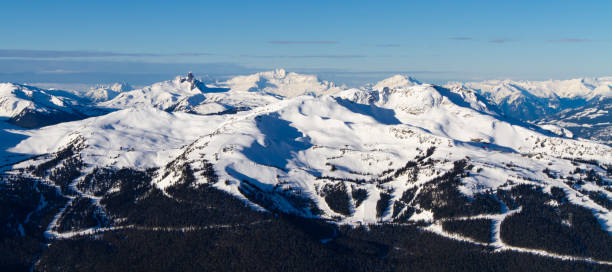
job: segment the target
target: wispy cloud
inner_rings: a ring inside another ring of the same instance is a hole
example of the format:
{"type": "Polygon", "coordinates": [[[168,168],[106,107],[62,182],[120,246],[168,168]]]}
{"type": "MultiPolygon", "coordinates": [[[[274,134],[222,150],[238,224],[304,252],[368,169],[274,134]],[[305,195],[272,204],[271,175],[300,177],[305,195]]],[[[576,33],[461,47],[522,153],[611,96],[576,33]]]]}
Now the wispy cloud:
{"type": "Polygon", "coordinates": [[[298,41],[280,40],[275,40],[271,41],[268,41],[269,44],[286,45],[296,45],[300,44],[311,45],[327,45],[336,44],[339,42],[335,41],[329,41],[325,40],[315,41],[298,41]]]}
{"type": "Polygon", "coordinates": [[[305,59],[310,58],[319,58],[338,59],[361,58],[363,58],[368,57],[364,55],[351,55],[349,54],[345,55],[339,54],[341,55],[241,55],[241,57],[262,58],[301,58],[305,59]]]}
{"type": "Polygon", "coordinates": [[[248,74],[262,70],[258,68],[246,67],[239,64],[223,62],[197,63],[167,62],[156,62],[135,60],[131,61],[117,61],[93,59],[70,60],[62,59],[32,59],[0,58],[0,82],[35,82],[105,84],[116,82],[128,82],[135,85],[147,85],[152,83],[170,79],[177,75],[184,74],[188,71],[192,71],[197,75],[208,75],[212,77],[241,74],[248,74]]]}
{"type": "Polygon", "coordinates": [[[473,40],[473,38],[471,37],[450,37],[449,39],[453,40],[462,41],[466,41],[473,40]]]}
{"type": "Polygon", "coordinates": [[[188,52],[185,52],[176,54],[174,55],[178,56],[210,56],[215,54],[209,53],[200,53],[188,52]]]}
{"type": "Polygon", "coordinates": [[[80,73],[80,71],[67,70],[61,69],[57,69],[53,70],[43,70],[36,73],[43,74],[73,74],[80,73]]]}
{"type": "Polygon", "coordinates": [[[167,54],[143,53],[126,53],[102,51],[68,51],[46,50],[33,50],[11,49],[0,49],[0,58],[35,58],[44,59],[67,58],[82,58],[127,57],[152,57],[175,56],[195,56],[212,55],[208,53],[189,53],[167,54]]]}
{"type": "Polygon", "coordinates": [[[565,39],[549,40],[548,41],[548,42],[555,43],[577,43],[592,42],[592,40],[580,38],[563,38],[565,39]]]}
{"type": "Polygon", "coordinates": [[[374,46],[378,47],[399,47],[402,45],[398,44],[378,44],[374,46]]]}
{"type": "Polygon", "coordinates": [[[511,40],[505,39],[493,39],[495,40],[491,40],[488,42],[493,43],[500,44],[509,42],[511,40]]]}

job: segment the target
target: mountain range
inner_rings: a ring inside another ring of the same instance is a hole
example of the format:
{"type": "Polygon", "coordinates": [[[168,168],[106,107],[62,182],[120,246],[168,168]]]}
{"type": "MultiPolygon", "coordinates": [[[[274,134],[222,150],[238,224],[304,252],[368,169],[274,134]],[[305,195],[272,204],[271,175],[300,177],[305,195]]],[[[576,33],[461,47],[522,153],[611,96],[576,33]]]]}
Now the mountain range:
{"type": "MultiPolygon", "coordinates": [[[[409,76],[397,75],[360,88],[347,88],[306,75],[277,70],[216,81],[197,79],[192,73],[138,89],[125,84],[94,88],[85,92],[69,92],[9,83],[0,85],[0,111],[8,123],[28,129],[9,129],[4,132],[22,136],[6,152],[29,155],[3,165],[0,199],[4,208],[0,213],[4,249],[22,243],[22,253],[6,257],[5,263],[42,270],[98,263],[110,269],[114,266],[104,259],[118,251],[129,256],[137,243],[156,253],[160,241],[188,241],[174,235],[196,235],[195,240],[223,246],[234,259],[253,253],[260,239],[299,245],[279,254],[301,270],[309,265],[292,259],[291,250],[336,252],[342,259],[313,259],[327,269],[354,266],[359,270],[380,269],[420,269],[411,265],[412,256],[428,254],[432,262],[444,255],[450,262],[472,257],[480,260],[460,269],[485,269],[493,264],[519,269],[524,261],[544,268],[606,270],[612,265],[612,98],[612,77],[539,82],[517,81],[453,82],[442,86],[421,82],[409,76]],[[414,248],[394,234],[430,242],[414,248]],[[68,258],[83,250],[87,253],[84,260],[68,258]]],[[[236,269],[261,268],[269,262],[245,258],[236,269]]],[[[197,268],[224,268],[211,252],[197,268]]],[[[168,264],[156,262],[156,269],[168,269],[168,264]]]]}

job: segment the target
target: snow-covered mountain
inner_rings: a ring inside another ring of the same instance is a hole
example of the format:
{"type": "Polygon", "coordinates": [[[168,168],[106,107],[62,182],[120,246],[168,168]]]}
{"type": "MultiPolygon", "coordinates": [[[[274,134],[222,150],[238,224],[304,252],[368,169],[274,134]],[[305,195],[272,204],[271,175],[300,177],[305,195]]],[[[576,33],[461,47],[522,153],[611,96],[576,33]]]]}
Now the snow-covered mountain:
{"type": "Polygon", "coordinates": [[[92,115],[98,114],[98,111],[92,109],[87,106],[81,98],[67,92],[56,90],[46,90],[31,86],[9,83],[2,83],[0,86],[0,117],[8,118],[8,122],[26,128],[34,128],[69,121],[82,119],[92,115]]]}
{"type": "Polygon", "coordinates": [[[567,131],[565,135],[571,135],[575,137],[595,140],[609,145],[612,141],[610,130],[610,120],[612,116],[607,109],[609,108],[612,95],[612,77],[602,77],[600,78],[582,78],[567,80],[529,81],[495,80],[481,82],[451,83],[445,85],[450,88],[474,91],[486,99],[489,103],[498,107],[500,112],[507,116],[518,120],[527,121],[556,130],[563,129],[567,131]]]}
{"type": "Polygon", "coordinates": [[[201,94],[205,88],[204,84],[198,80],[190,73],[187,77],[178,76],[172,80],[157,83],[143,88],[121,93],[111,100],[100,103],[99,106],[110,108],[121,109],[139,106],[149,106],[164,110],[171,107],[180,100],[184,98],[196,95],[201,94]]]}
{"type": "Polygon", "coordinates": [[[569,99],[582,98],[587,100],[599,97],[607,97],[612,96],[612,77],[602,77],[600,78],[580,78],[568,80],[530,81],[496,80],[491,80],[480,82],[475,82],[459,83],[457,82],[449,83],[448,86],[452,86],[461,85],[468,88],[477,90],[482,93],[492,98],[493,101],[500,105],[505,99],[510,103],[524,96],[530,95],[541,98],[564,98],[569,99]]]}
{"type": "Polygon", "coordinates": [[[566,130],[570,131],[572,135],[576,135],[581,138],[595,140],[605,144],[612,145],[612,98],[606,97],[600,97],[588,101],[581,106],[573,107],[569,107],[553,115],[544,117],[538,120],[537,124],[541,126],[549,126],[553,125],[561,127],[566,130]]]}
{"type": "Polygon", "coordinates": [[[331,83],[319,81],[315,76],[292,73],[287,73],[283,70],[268,71],[247,76],[238,76],[225,81],[213,83],[205,83],[197,79],[190,73],[185,77],[180,76],[170,81],[160,82],[144,88],[122,93],[113,99],[99,104],[101,107],[112,108],[127,108],[142,105],[147,105],[168,111],[179,111],[202,114],[214,114],[241,111],[277,102],[284,98],[304,94],[316,94],[328,93],[340,90],[331,83]]]}
{"type": "Polygon", "coordinates": [[[460,87],[473,90],[484,96],[491,102],[501,107],[507,115],[518,119],[535,120],[590,100],[599,98],[612,96],[612,77],[604,77],[600,78],[583,78],[567,80],[529,81],[494,80],[479,82],[474,82],[460,83],[456,82],[445,85],[450,88],[455,88],[460,87]]]}
{"type": "Polygon", "coordinates": [[[342,89],[331,82],[325,81],[320,81],[316,76],[310,75],[299,74],[292,72],[287,72],[283,69],[276,69],[278,70],[257,73],[252,75],[234,77],[224,82],[219,82],[220,85],[228,88],[233,91],[240,92],[254,92],[272,94],[277,96],[289,98],[304,94],[312,94],[319,95],[332,93],[342,89]]]}
{"type": "Polygon", "coordinates": [[[126,83],[115,83],[111,85],[101,85],[93,87],[88,90],[82,94],[83,97],[93,102],[97,103],[106,101],[110,100],[114,98],[121,93],[129,91],[133,89],[133,87],[126,83]]]}
{"type": "MultiPolygon", "coordinates": [[[[37,156],[10,166],[7,176],[15,180],[31,179],[54,186],[66,201],[47,224],[44,233],[49,239],[76,239],[80,236],[124,230],[169,231],[230,228],[263,223],[244,219],[258,216],[237,208],[246,206],[264,213],[286,214],[343,225],[409,227],[495,252],[505,251],[528,253],[560,260],[578,260],[604,265],[612,264],[612,231],[612,147],[591,141],[560,136],[510,118],[491,93],[462,85],[439,86],[423,83],[406,76],[395,76],[363,88],[339,88],[330,83],[317,83],[316,78],[277,70],[215,83],[204,83],[190,74],[143,88],[125,92],[97,105],[117,110],[104,115],[28,131],[15,131],[28,137],[7,151],[37,156]],[[241,213],[245,218],[235,219],[234,213],[241,213]],[[227,196],[242,204],[236,206],[227,196]]],[[[568,122],[581,113],[561,110],[568,122]]],[[[552,122],[546,129],[563,131],[563,125],[552,122]]],[[[338,236],[334,235],[320,241],[327,244],[338,236]]],[[[25,223],[13,220],[12,226],[25,223]]]]}
{"type": "MultiPolygon", "coordinates": [[[[250,200],[258,207],[271,204],[251,199],[250,193],[263,192],[272,204],[271,208],[313,216],[313,209],[330,218],[342,218],[343,223],[362,222],[395,221],[404,211],[394,211],[390,204],[377,212],[381,195],[387,195],[389,203],[399,202],[408,189],[416,189],[452,168],[453,163],[465,159],[482,170],[471,178],[463,179],[459,190],[469,196],[507,185],[509,179],[538,186],[568,186],[561,181],[544,177],[542,170],[549,168],[559,175],[570,175],[573,158],[599,161],[603,164],[612,164],[612,148],[601,145],[547,136],[479,112],[471,108],[453,103],[453,98],[430,85],[417,85],[406,88],[392,89],[386,88],[382,91],[350,90],[331,96],[313,97],[303,96],[264,107],[252,113],[225,123],[210,134],[197,140],[184,149],[184,153],[162,170],[157,182],[161,189],[179,182],[186,163],[194,172],[198,184],[211,182],[204,176],[198,174],[203,159],[212,164],[219,178],[214,186],[250,200]],[[332,209],[326,201],[323,188],[338,186],[366,191],[368,196],[362,206],[350,201],[344,214],[332,209]],[[298,207],[290,203],[291,196],[284,196],[288,192],[297,192],[300,196],[314,200],[312,206],[298,207]],[[431,166],[413,166],[410,171],[403,169],[405,164],[422,163],[426,158],[431,160],[431,166]],[[523,168],[533,170],[531,174],[521,172],[523,168]],[[502,166],[511,162],[519,168],[502,166]]],[[[603,212],[602,222],[612,222],[612,214],[603,212]]],[[[429,212],[413,207],[418,213],[429,212]]]]}
{"type": "Polygon", "coordinates": [[[50,127],[42,128],[38,130],[20,131],[16,132],[30,137],[9,151],[26,154],[38,154],[51,153],[64,148],[77,139],[85,139],[86,146],[82,151],[81,158],[86,164],[103,167],[132,167],[142,169],[161,166],[168,162],[172,157],[177,155],[175,150],[190,143],[202,135],[210,133],[224,119],[218,116],[207,117],[179,112],[175,113],[170,113],[151,107],[138,107],[115,111],[105,115],[74,122],[67,122],[50,127]]]}

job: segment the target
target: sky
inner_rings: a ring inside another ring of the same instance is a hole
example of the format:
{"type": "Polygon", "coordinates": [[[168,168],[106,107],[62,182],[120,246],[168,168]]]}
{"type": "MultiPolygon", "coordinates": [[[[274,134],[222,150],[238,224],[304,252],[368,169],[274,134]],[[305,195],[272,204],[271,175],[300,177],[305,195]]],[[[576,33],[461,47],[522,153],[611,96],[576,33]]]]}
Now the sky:
{"type": "Polygon", "coordinates": [[[422,81],[437,83],[491,79],[541,80],[586,77],[612,76],[612,1],[315,1],[114,1],[42,1],[3,1],[0,13],[0,81],[86,84],[124,82],[139,85],[168,79],[190,70],[202,77],[218,78],[279,68],[297,72],[315,74],[324,79],[355,85],[378,80],[394,74],[408,74],[422,81]]]}

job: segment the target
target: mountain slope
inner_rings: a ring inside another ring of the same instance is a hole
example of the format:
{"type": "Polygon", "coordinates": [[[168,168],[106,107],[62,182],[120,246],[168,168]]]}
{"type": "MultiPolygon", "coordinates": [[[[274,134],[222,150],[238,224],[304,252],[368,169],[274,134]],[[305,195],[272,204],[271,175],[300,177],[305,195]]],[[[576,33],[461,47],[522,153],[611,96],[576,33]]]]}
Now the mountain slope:
{"type": "Polygon", "coordinates": [[[84,146],[82,160],[88,164],[103,167],[107,166],[120,167],[132,167],[144,169],[152,167],[158,167],[168,162],[172,156],[176,156],[176,149],[191,142],[200,136],[209,133],[225,119],[216,116],[206,117],[183,113],[170,113],[149,107],[138,107],[117,111],[101,116],[78,121],[65,123],[30,131],[16,131],[29,137],[10,150],[12,153],[39,154],[51,153],[64,148],[77,139],[83,139],[84,146]]]}
{"type": "Polygon", "coordinates": [[[201,94],[203,91],[202,83],[189,74],[187,77],[178,76],[172,80],[156,83],[150,86],[126,92],[123,92],[111,100],[100,103],[99,105],[103,107],[118,109],[121,109],[138,106],[151,106],[159,109],[164,110],[170,107],[181,99],[185,97],[201,94]]]}
{"type": "Polygon", "coordinates": [[[592,99],[580,106],[565,109],[553,115],[542,118],[536,122],[540,125],[555,125],[571,131],[572,135],[576,135],[581,138],[592,139],[607,145],[612,145],[612,98],[601,97],[592,99]]]}
{"type": "Polygon", "coordinates": [[[66,92],[51,90],[46,90],[30,86],[10,83],[4,83],[0,85],[0,116],[8,118],[8,122],[21,127],[30,128],[34,128],[63,122],[82,119],[92,115],[100,114],[100,112],[92,108],[75,96],[66,92]]]}
{"type": "Polygon", "coordinates": [[[449,83],[447,87],[456,89],[471,90],[484,97],[489,103],[498,107],[500,113],[511,118],[538,124],[544,127],[561,134],[598,141],[607,145],[612,141],[609,124],[610,114],[607,110],[610,106],[612,93],[612,77],[602,77],[600,78],[583,78],[568,80],[531,81],[513,81],[509,80],[460,83],[449,83]]]}

